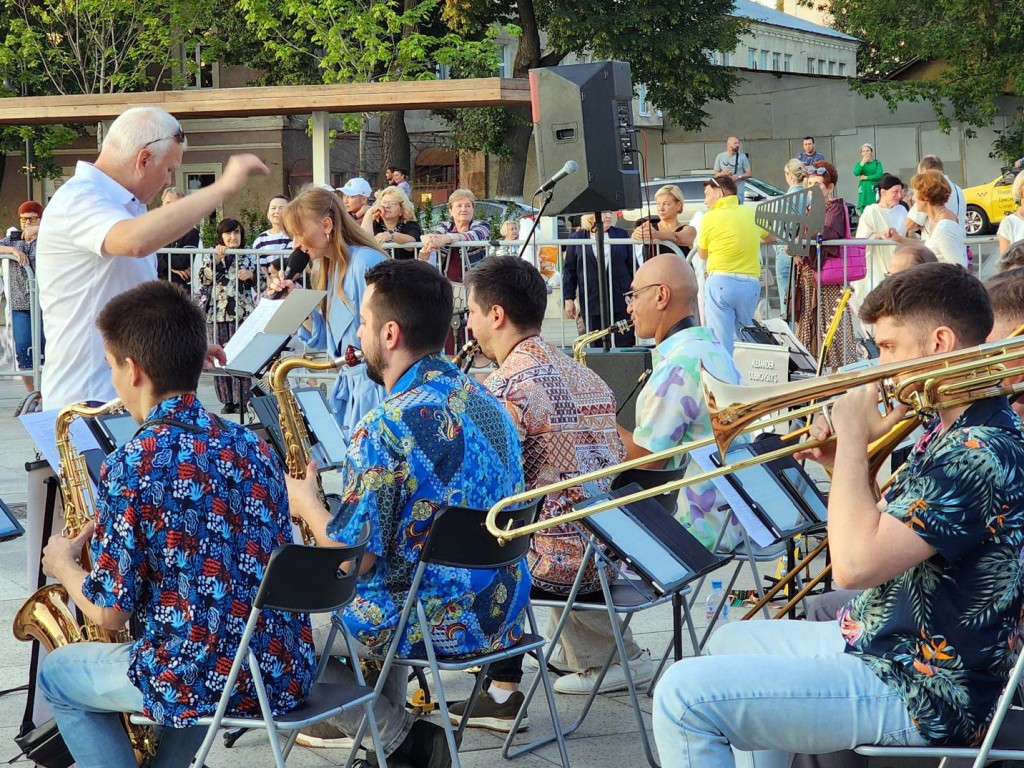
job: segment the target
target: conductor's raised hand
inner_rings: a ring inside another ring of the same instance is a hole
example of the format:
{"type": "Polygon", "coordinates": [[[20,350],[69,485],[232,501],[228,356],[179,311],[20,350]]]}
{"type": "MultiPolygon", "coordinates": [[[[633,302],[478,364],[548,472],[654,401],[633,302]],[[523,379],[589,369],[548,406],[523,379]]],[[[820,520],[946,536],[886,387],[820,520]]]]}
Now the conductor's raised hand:
{"type": "Polygon", "coordinates": [[[224,187],[225,195],[232,195],[240,191],[246,186],[249,176],[256,174],[269,175],[269,168],[254,154],[245,153],[231,156],[228,161],[218,181],[224,187]]]}

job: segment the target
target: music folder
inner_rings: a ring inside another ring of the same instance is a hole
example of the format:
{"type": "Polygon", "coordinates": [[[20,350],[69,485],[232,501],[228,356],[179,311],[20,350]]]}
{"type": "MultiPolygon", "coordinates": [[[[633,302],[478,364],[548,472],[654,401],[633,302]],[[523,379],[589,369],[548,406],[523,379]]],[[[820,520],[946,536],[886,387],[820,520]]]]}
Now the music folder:
{"type": "MultiPolygon", "coordinates": [[[[720,556],[712,553],[659,503],[652,498],[617,507],[581,519],[582,524],[600,539],[605,548],[623,562],[661,594],[672,592],[684,584],[718,567],[731,559],[731,555],[720,556]]],[[[575,508],[582,509],[609,498],[619,498],[642,490],[639,484],[633,483],[606,494],[590,498],[575,508]]]]}

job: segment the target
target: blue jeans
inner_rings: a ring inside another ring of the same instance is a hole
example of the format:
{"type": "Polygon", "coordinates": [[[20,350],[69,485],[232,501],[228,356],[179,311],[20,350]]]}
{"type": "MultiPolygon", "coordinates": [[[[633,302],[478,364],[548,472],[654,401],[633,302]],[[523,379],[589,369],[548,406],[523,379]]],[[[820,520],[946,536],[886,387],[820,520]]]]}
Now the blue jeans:
{"type": "Polygon", "coordinates": [[[791,278],[793,259],[785,250],[783,246],[775,246],[775,268],[777,287],[780,299],[780,307],[784,317],[787,315],[788,303],[790,299],[791,278]]]}
{"type": "MultiPolygon", "coordinates": [[[[18,370],[30,370],[32,366],[32,347],[31,314],[28,310],[12,310],[12,329],[16,351],[16,357],[18,370]]],[[[42,362],[45,348],[45,340],[43,336],[42,327],[40,327],[40,362],[42,362]]]]}
{"type": "Polygon", "coordinates": [[[879,679],[862,660],[846,653],[837,622],[763,621],[727,624],[713,635],[707,650],[712,655],[682,660],[671,667],[656,687],[652,723],[660,756],[678,767],[713,768],[746,764],[764,768],[787,768],[793,753],[818,754],[850,749],[860,744],[925,745],[898,694],[879,679]],[[734,756],[733,749],[752,754],[734,756]]]}
{"type": "MultiPolygon", "coordinates": [[[[51,707],[60,731],[79,768],[138,768],[135,755],[122,725],[121,712],[142,712],[142,695],[127,676],[131,644],[81,642],[60,647],[49,653],[40,665],[38,677],[39,690],[51,707]]],[[[152,768],[184,768],[190,764],[208,729],[204,725],[184,729],[164,728],[152,768]]]]}
{"type": "Polygon", "coordinates": [[[760,280],[755,276],[741,277],[720,273],[710,273],[705,281],[705,325],[711,328],[729,356],[732,357],[735,339],[740,328],[751,325],[760,295],[760,280]]]}

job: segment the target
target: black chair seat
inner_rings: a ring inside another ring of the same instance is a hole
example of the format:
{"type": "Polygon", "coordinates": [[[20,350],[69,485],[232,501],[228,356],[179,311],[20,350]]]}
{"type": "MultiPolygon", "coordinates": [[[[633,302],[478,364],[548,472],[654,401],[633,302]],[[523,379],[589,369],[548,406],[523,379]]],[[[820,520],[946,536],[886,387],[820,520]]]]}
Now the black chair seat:
{"type": "Polygon", "coordinates": [[[285,714],[274,718],[276,723],[286,723],[290,724],[320,717],[326,713],[334,710],[341,711],[345,708],[351,706],[364,697],[369,697],[373,695],[373,689],[369,687],[349,684],[325,683],[318,683],[312,689],[308,697],[295,709],[285,714]]]}

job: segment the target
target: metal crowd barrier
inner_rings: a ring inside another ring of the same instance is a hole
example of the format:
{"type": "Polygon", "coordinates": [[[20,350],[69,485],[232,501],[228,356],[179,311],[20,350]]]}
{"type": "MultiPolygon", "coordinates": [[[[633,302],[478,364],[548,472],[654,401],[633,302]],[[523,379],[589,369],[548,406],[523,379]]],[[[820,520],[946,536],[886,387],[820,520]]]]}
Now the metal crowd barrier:
{"type": "MultiPolygon", "coordinates": [[[[29,265],[23,265],[26,275],[26,284],[29,296],[30,308],[31,345],[32,365],[30,369],[20,370],[17,365],[16,349],[13,336],[13,320],[11,316],[8,330],[11,336],[12,345],[11,349],[14,356],[14,369],[0,371],[1,376],[31,376],[33,381],[33,390],[39,391],[40,386],[42,359],[40,352],[40,341],[42,333],[42,321],[39,303],[37,284],[34,271],[29,265]]],[[[19,265],[17,257],[9,254],[2,254],[0,259],[12,262],[9,266],[19,265]]],[[[9,286],[4,285],[4,289],[8,308],[10,307],[9,286]]],[[[14,311],[9,309],[8,314],[14,311]]]]}

